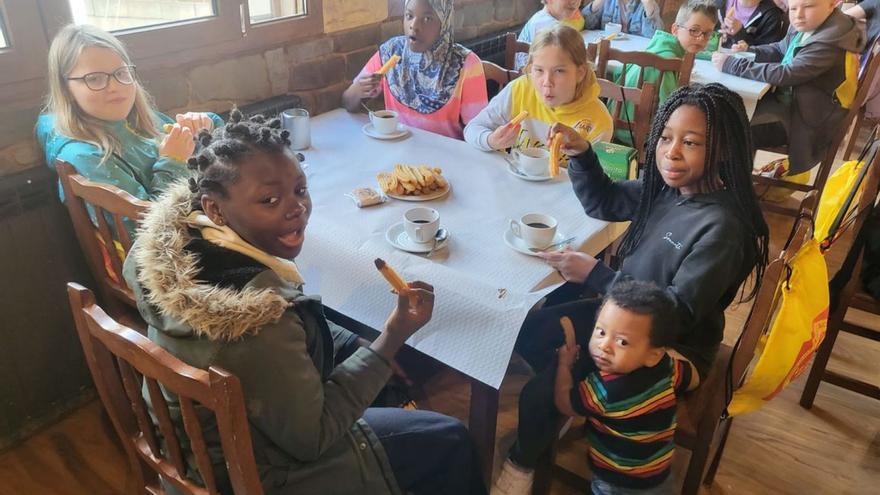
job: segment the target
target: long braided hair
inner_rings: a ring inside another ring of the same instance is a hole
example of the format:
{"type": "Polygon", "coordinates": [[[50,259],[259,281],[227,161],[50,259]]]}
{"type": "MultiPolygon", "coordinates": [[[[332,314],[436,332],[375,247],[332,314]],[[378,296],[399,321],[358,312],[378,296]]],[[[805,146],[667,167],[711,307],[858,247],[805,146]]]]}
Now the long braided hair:
{"type": "Polygon", "coordinates": [[[203,130],[197,138],[201,147],[199,152],[188,160],[188,167],[197,172],[196,177],[190,179],[189,186],[193,194],[192,209],[201,210],[201,197],[205,194],[215,194],[223,197],[227,196],[226,186],[239,178],[239,165],[246,158],[256,152],[277,153],[287,153],[291,143],[289,130],[281,129],[281,120],[277,118],[267,119],[261,115],[256,115],[246,118],[237,108],[230,112],[229,122],[211,133],[203,130]]]}
{"type": "MultiPolygon", "coordinates": [[[[747,231],[751,234],[747,240],[750,253],[754,253],[753,266],[755,280],[760,281],[768,261],[769,230],[761,211],[752,183],[751,172],[754,150],[747,117],[741,97],[720,84],[714,83],[706,85],[694,84],[680,88],[672,93],[660,108],[653,122],[646,149],[646,158],[640,202],[635,217],[622,242],[618,253],[621,259],[632,253],[639,244],[656,200],[666,185],[657,168],[656,146],[672,113],[683,105],[693,106],[701,110],[706,117],[706,153],[704,174],[700,182],[700,190],[711,193],[725,188],[732,193],[741,219],[745,222],[747,231]]],[[[757,292],[757,284],[753,284],[751,292],[743,300],[751,299],[757,292]]]]}

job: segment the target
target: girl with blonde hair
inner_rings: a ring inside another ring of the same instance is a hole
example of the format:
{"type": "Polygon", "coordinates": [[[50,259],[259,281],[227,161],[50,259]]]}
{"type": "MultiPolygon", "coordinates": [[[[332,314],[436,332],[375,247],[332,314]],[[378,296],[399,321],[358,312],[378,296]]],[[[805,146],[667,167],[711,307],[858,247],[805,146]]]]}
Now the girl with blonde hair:
{"type": "Polygon", "coordinates": [[[599,87],[592,65],[587,59],[586,49],[580,33],[571,27],[561,24],[540,32],[531,47],[523,75],[507,85],[465,129],[465,141],[484,151],[501,150],[513,147],[546,147],[551,127],[555,124],[579,130],[592,141],[610,138],[613,128],[613,121],[605,106],[599,100],[599,87]],[[517,125],[508,125],[512,119],[525,110],[529,115],[517,125]]]}
{"type": "Polygon", "coordinates": [[[121,42],[110,33],[89,25],[67,25],[56,35],[49,50],[48,67],[49,92],[43,114],[38,118],[35,133],[48,165],[53,168],[57,159],[70,163],[83,176],[93,181],[111,184],[143,200],[152,200],[170,183],[188,174],[186,161],[194,150],[194,136],[202,129],[210,130],[223,122],[217,115],[204,113],[177,114],[175,120],[155,110],[149,95],[137,79],[134,65],[121,42]],[[163,127],[167,124],[170,130],[165,134],[163,127]]]}

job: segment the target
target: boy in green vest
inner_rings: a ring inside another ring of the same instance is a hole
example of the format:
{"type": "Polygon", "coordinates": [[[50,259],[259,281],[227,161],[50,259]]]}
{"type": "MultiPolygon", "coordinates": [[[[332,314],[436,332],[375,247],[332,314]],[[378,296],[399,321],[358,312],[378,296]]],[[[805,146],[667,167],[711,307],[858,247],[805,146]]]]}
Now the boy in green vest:
{"type": "MultiPolygon", "coordinates": [[[[674,23],[669,32],[657,30],[645,51],[666,58],[681,58],[687,53],[699,54],[705,50],[715,50],[718,45],[718,35],[714,30],[717,21],[718,11],[716,5],[697,0],[692,0],[683,4],[679,9],[674,23]]],[[[626,87],[638,87],[640,74],[644,71],[644,82],[654,84],[658,92],[660,105],[664,102],[670,93],[677,88],[677,75],[670,71],[661,73],[658,69],[650,67],[644,68],[634,65],[628,65],[622,85],[626,87]]],[[[629,128],[625,127],[615,130],[615,138],[621,142],[632,146],[632,141],[629,128]]],[[[633,117],[633,104],[627,103],[620,117],[630,122],[633,117]]],[[[621,72],[618,68],[612,79],[621,85],[621,72]]],[[[609,110],[614,111],[613,102],[609,102],[609,110]]]]}

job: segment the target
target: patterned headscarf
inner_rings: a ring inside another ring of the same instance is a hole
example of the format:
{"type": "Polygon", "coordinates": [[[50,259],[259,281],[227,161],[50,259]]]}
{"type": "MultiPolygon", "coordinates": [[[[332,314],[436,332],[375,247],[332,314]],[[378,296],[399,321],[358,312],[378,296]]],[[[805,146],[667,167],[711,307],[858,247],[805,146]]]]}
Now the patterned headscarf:
{"type": "Polygon", "coordinates": [[[381,62],[384,63],[394,55],[402,57],[397,65],[386,74],[392,95],[402,104],[422,114],[430,114],[442,108],[453,95],[466,57],[471,51],[454,42],[453,31],[453,0],[427,0],[441,22],[440,36],[431,48],[422,53],[413,52],[409,48],[406,36],[395,37],[382,44],[379,49],[381,62]]]}

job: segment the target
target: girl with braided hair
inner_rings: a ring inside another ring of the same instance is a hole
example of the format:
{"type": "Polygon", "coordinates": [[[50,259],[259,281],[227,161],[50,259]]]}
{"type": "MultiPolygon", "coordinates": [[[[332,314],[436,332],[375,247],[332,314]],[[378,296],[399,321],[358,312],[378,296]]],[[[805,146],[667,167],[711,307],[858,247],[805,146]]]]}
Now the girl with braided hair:
{"type": "MultiPolygon", "coordinates": [[[[217,365],[237,375],[242,385],[255,456],[265,493],[358,493],[385,494],[412,493],[485,494],[467,430],[459,421],[433,412],[369,407],[392,374],[393,358],[407,338],[431,319],[434,296],[431,285],[414,281],[398,295],[397,305],[380,336],[371,343],[326,320],[320,299],[303,294],[303,278],[293,260],[301,251],[312,208],[306,178],[295,155],[289,149],[289,132],[281,129],[279,119],[245,118],[235,109],[227,125],[198,137],[203,148],[188,164],[197,172],[194,178],[176,183],[151,206],[124,270],[153,341],[187,363],[203,369],[217,365]]],[[[216,473],[226,473],[219,438],[210,424],[203,424],[216,473]]],[[[179,413],[173,419],[182,427],[179,413]]]]}
{"type": "MultiPolygon", "coordinates": [[[[691,367],[691,389],[705,379],[724,334],[724,312],[751,273],[758,283],[766,265],[769,233],[752,186],[750,174],[753,152],[747,119],[741,98],[720,84],[684,86],[671,94],[658,111],[652,126],[642,179],[613,182],[603,171],[590,143],[569,127],[556,123],[549,132],[563,134],[563,151],[570,159],[569,174],[575,192],[588,215],[605,221],[631,221],[617,255],[623,260],[617,271],[584,253],[572,251],[543,254],[544,260],[560,272],[577,293],[607,293],[612,286],[630,279],[653,282],[669,295],[680,323],[678,336],[669,353],[691,367]]],[[[510,477],[529,485],[531,472],[543,451],[551,444],[557,414],[553,400],[555,350],[565,342],[559,320],[562,315],[573,319],[578,342],[585,343],[593,331],[598,299],[580,299],[539,309],[525,319],[516,348],[539,373],[523,388],[519,400],[520,428],[506,468],[510,477]]],[[[598,355],[581,356],[585,360],[604,360],[615,351],[611,345],[598,355]]],[[[742,297],[750,299],[756,292],[756,287],[742,297]]],[[[625,340],[614,345],[626,346],[625,340]]]]}

